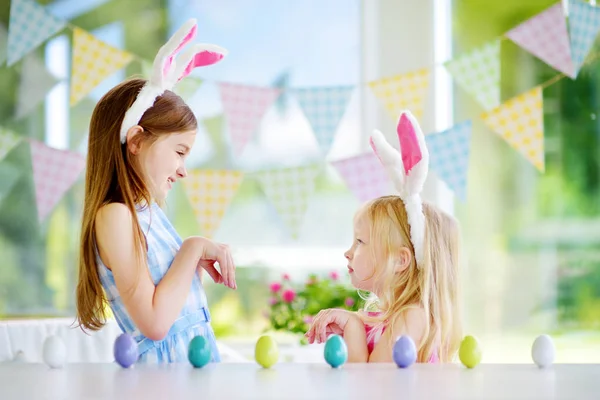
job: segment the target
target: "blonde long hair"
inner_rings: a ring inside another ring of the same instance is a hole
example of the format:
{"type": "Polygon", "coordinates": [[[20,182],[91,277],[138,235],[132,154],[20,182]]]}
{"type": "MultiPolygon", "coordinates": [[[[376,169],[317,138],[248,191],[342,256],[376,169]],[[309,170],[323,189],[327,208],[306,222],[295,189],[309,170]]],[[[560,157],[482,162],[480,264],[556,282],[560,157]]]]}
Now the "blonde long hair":
{"type": "MultiPolygon", "coordinates": [[[[117,202],[125,204],[131,212],[134,224],[134,236],[135,250],[141,253],[145,246],[144,237],[139,227],[135,207],[139,204],[150,204],[151,196],[137,164],[132,158],[126,144],[120,143],[120,127],[126,112],[147,80],[137,78],[133,78],[118,85],[106,93],[97,104],[91,117],[88,142],[88,150],[85,183],[85,194],[80,243],[79,272],[76,292],[77,318],[80,329],[98,330],[105,324],[107,313],[107,300],[100,280],[96,258],[95,217],[100,208],[109,203],[117,202]]],[[[135,137],[141,142],[150,144],[157,140],[160,136],[197,129],[197,121],[193,113],[181,98],[171,91],[165,91],[144,114],[138,125],[143,128],[143,132],[135,137]]],[[[146,259],[144,254],[135,254],[140,259],[146,259]]]]}
{"type": "MultiPolygon", "coordinates": [[[[462,321],[459,300],[459,229],[457,221],[428,202],[423,204],[426,223],[423,265],[417,268],[414,255],[414,249],[410,240],[410,229],[403,201],[397,196],[384,196],[367,203],[362,210],[368,218],[370,226],[370,241],[373,245],[373,255],[376,265],[374,275],[375,282],[382,288],[379,297],[369,296],[364,309],[376,309],[382,313],[375,317],[365,317],[380,326],[384,324],[389,328],[411,308],[422,308],[428,317],[424,334],[418,348],[417,362],[427,362],[435,350],[437,341],[442,340],[436,352],[441,362],[449,362],[453,359],[462,339],[462,321]],[[401,273],[394,273],[393,250],[403,246],[409,248],[412,254],[411,265],[401,273]]],[[[392,332],[392,341],[397,336],[392,332]]]]}

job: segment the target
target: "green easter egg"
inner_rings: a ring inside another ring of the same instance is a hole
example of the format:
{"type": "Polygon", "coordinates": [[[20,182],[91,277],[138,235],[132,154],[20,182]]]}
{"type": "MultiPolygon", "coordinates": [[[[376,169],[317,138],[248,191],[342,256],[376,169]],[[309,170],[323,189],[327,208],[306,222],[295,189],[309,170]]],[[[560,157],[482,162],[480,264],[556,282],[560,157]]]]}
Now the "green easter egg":
{"type": "Polygon", "coordinates": [[[462,363],[468,368],[473,368],[479,364],[481,360],[482,356],[481,348],[477,339],[473,336],[467,335],[469,336],[465,336],[461,343],[459,350],[459,357],[462,363]]]}
{"type": "Polygon", "coordinates": [[[255,358],[258,364],[265,368],[269,368],[274,365],[278,361],[279,357],[279,351],[277,343],[271,336],[267,335],[262,335],[258,340],[256,344],[255,351],[255,358]]]}

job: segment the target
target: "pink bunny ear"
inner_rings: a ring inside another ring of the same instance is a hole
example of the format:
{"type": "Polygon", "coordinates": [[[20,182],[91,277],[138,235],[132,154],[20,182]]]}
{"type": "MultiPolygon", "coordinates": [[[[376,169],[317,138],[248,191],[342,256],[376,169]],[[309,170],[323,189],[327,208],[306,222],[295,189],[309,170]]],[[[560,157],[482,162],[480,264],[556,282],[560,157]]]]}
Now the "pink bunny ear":
{"type": "Polygon", "coordinates": [[[176,54],[188,43],[194,39],[197,33],[197,24],[196,20],[192,18],[185,23],[171,38],[165,46],[165,50],[168,52],[168,56],[165,58],[162,69],[163,78],[169,76],[169,72],[176,54]]]}
{"type": "Polygon", "coordinates": [[[404,165],[405,173],[408,175],[412,168],[422,160],[422,154],[419,142],[415,128],[406,113],[402,113],[397,126],[397,133],[400,144],[402,159],[404,165]]]}
{"type": "Polygon", "coordinates": [[[194,68],[208,66],[216,63],[222,60],[227,55],[227,51],[225,49],[215,45],[207,44],[196,44],[181,56],[183,62],[181,65],[184,69],[176,71],[177,82],[190,74],[194,68]]]}

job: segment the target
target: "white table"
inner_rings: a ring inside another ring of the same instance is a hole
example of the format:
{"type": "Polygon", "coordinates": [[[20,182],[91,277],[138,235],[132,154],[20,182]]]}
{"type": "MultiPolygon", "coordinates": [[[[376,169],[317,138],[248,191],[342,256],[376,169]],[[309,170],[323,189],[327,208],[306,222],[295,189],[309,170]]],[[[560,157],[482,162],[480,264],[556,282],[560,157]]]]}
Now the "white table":
{"type": "Polygon", "coordinates": [[[324,364],[278,364],[266,371],[253,363],[226,363],[195,369],[187,364],[164,366],[139,366],[125,370],[114,364],[70,364],[61,369],[53,370],[42,364],[6,364],[0,365],[0,399],[140,399],[144,400],[173,398],[216,399],[355,399],[367,400],[367,396],[377,399],[562,399],[600,399],[600,364],[573,364],[555,365],[549,369],[541,370],[532,364],[502,365],[481,364],[471,371],[460,365],[414,365],[404,371],[393,364],[347,364],[335,370],[324,364]]]}

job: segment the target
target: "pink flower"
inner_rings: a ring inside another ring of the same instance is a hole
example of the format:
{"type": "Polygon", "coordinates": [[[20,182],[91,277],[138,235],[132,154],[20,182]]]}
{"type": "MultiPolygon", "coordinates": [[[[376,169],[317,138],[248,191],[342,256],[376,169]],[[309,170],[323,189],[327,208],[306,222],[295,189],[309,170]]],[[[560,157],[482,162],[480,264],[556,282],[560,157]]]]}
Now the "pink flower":
{"type": "Polygon", "coordinates": [[[337,281],[339,278],[339,273],[336,271],[331,271],[329,275],[330,277],[333,281],[337,281]]]}
{"type": "Polygon", "coordinates": [[[273,305],[277,304],[279,300],[275,297],[271,297],[269,300],[269,305],[273,306],[273,305]]]}
{"type": "Polygon", "coordinates": [[[289,274],[285,273],[282,275],[282,279],[285,281],[290,281],[290,279],[291,279],[289,274]]]}
{"type": "Polygon", "coordinates": [[[296,295],[295,291],[291,289],[286,289],[282,294],[282,298],[284,302],[289,303],[293,302],[296,296],[296,295]]]}
{"type": "Polygon", "coordinates": [[[272,282],[270,286],[270,290],[272,293],[276,293],[280,291],[282,287],[281,283],[277,282],[272,282]]]}
{"type": "Polygon", "coordinates": [[[354,299],[350,297],[349,297],[345,299],[345,305],[348,307],[352,307],[355,303],[354,299]]]}
{"type": "Polygon", "coordinates": [[[313,316],[307,315],[309,316],[305,316],[303,320],[305,324],[311,324],[313,320],[313,316]]]}

